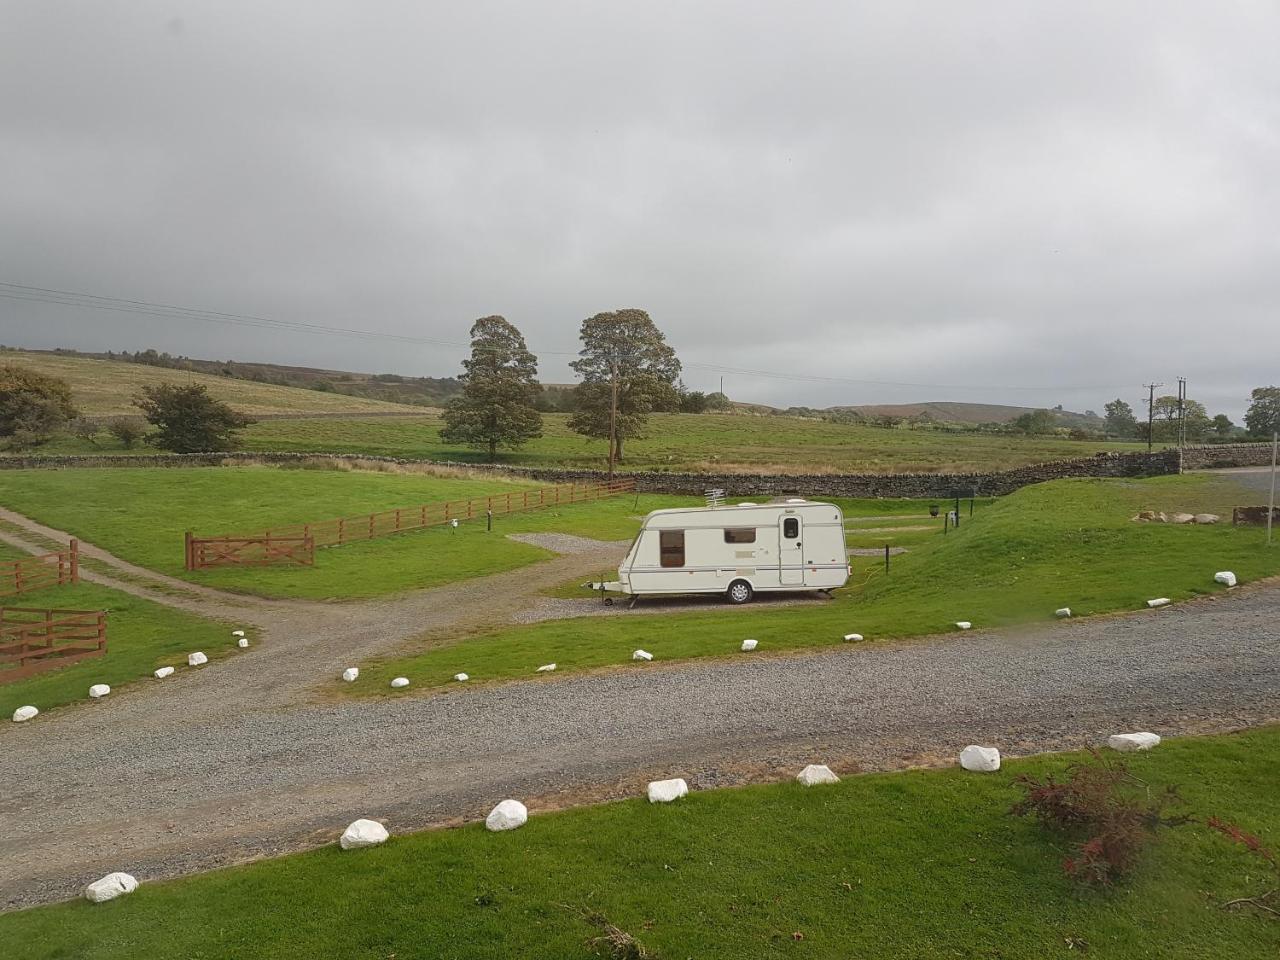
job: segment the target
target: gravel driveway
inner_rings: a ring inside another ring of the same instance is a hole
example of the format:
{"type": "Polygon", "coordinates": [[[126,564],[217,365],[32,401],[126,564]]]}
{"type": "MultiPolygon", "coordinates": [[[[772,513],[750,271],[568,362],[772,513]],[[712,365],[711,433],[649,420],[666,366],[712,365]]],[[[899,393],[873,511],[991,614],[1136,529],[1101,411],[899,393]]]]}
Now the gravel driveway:
{"type": "Polygon", "coordinates": [[[384,819],[393,832],[481,817],[504,796],[523,797],[534,811],[639,792],[648,778],[680,774],[698,789],[782,776],[813,760],[844,770],[889,768],[950,758],[967,742],[993,743],[1012,754],[1087,744],[1119,729],[1150,729],[1163,734],[1229,729],[1280,717],[1280,585],[1241,588],[1223,597],[1122,617],[1056,622],[1030,630],[952,635],[919,641],[850,646],[775,658],[767,652],[680,665],[655,663],[607,674],[547,676],[516,683],[336,705],[307,701],[306,692],[346,663],[428,628],[444,635],[490,618],[509,619],[536,592],[604,559],[589,552],[561,557],[521,571],[364,605],[234,601],[264,629],[263,641],[247,652],[160,683],[140,683],[100,701],[44,715],[33,723],[0,725],[0,909],[71,897],[87,881],[117,868],[150,880],[330,842],[358,815],[384,819]]]}

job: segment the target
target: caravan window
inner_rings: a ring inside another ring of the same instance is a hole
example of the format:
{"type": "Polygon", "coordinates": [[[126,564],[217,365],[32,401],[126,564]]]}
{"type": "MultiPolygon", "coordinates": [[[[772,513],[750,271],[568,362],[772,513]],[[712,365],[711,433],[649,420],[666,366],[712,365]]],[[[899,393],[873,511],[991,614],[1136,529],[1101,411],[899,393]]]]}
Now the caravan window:
{"type": "Polygon", "coordinates": [[[732,528],[724,530],[724,542],[733,544],[744,543],[754,543],[756,540],[756,528],[732,528]]]}
{"type": "Polygon", "coordinates": [[[683,567],[685,563],[684,530],[678,531],[660,531],[660,565],[665,568],[674,567],[683,567]]]}
{"type": "Polygon", "coordinates": [[[786,517],[783,522],[783,536],[787,539],[794,539],[799,537],[799,519],[795,517],[786,517]]]}

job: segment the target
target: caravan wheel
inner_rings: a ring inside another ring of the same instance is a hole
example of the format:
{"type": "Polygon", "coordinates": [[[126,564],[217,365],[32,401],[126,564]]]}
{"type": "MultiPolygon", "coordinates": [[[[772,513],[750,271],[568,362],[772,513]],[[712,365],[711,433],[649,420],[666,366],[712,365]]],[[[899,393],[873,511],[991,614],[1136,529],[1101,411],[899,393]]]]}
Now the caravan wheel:
{"type": "Polygon", "coordinates": [[[735,580],[729,586],[726,592],[726,596],[729,601],[734,604],[744,604],[750,601],[753,596],[753,589],[747,581],[743,580],[735,580]]]}

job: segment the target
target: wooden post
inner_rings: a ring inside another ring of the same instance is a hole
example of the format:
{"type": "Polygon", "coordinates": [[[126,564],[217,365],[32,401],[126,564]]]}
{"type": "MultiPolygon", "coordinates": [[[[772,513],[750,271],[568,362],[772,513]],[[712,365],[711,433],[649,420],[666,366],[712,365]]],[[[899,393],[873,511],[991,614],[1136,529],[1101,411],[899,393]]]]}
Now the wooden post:
{"type": "Polygon", "coordinates": [[[338,543],[341,544],[345,542],[345,518],[340,518],[338,521],[338,543]]]}
{"type": "Polygon", "coordinates": [[[72,537],[69,542],[69,557],[71,582],[73,585],[79,583],[79,569],[78,540],[72,537]]]}
{"type": "Polygon", "coordinates": [[[105,612],[99,611],[97,617],[98,650],[105,651],[107,639],[106,634],[106,616],[105,612]]]}

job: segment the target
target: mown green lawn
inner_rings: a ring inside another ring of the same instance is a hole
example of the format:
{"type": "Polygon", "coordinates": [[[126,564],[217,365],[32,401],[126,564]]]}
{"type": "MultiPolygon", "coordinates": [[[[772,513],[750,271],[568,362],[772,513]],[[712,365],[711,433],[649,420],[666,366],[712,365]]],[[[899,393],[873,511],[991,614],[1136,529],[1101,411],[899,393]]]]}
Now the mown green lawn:
{"type": "Polygon", "coordinates": [[[959,530],[921,534],[904,555],[893,557],[888,575],[875,560],[855,564],[851,584],[831,601],[784,607],[717,608],[704,613],[579,618],[506,629],[445,644],[435,640],[422,651],[365,664],[362,675],[370,684],[342,685],[339,696],[382,696],[391,676],[408,675],[416,688],[447,684],[454,673],[467,672],[476,682],[527,676],[540,664],[556,661],[559,672],[614,666],[625,669],[646,669],[629,657],[640,646],[660,661],[733,654],[745,637],[757,638],[763,652],[839,644],[846,633],[860,633],[870,641],[946,632],[962,619],[984,628],[1051,619],[1056,608],[1068,605],[1078,616],[1144,608],[1146,599],[1162,596],[1178,600],[1223,589],[1211,579],[1217,570],[1232,569],[1243,582],[1280,572],[1280,551],[1265,549],[1261,529],[1133,523],[1130,519],[1141,508],[1229,514],[1235,493],[1230,481],[1200,475],[1134,480],[1065,480],[1028,487],[963,519],[959,530]]]}
{"type": "Polygon", "coordinates": [[[184,671],[187,652],[204,651],[211,661],[237,651],[229,631],[241,627],[252,639],[255,633],[251,626],[210,620],[84,581],[77,585],[52,588],[5,599],[5,606],[73,610],[107,610],[107,654],[20,680],[0,683],[0,719],[6,720],[18,706],[32,704],[45,711],[64,704],[87,699],[89,686],[104,682],[114,689],[147,677],[159,666],[172,665],[184,671]]]}
{"type": "MultiPolygon", "coordinates": [[[[482,522],[463,523],[456,531],[443,527],[317,551],[315,567],[287,566],[213,569],[190,573],[183,570],[183,535],[189,529],[204,535],[253,533],[266,528],[536,486],[497,478],[441,477],[357,471],[233,467],[188,469],[136,468],[0,471],[0,503],[95,544],[141,566],[211,586],[271,596],[353,599],[430,586],[527,565],[550,555],[545,550],[506,539],[501,533],[554,523],[551,513],[537,518],[498,518],[494,534],[486,534],[482,522]]],[[[580,509],[590,512],[595,503],[562,508],[565,517],[580,509]]],[[[619,515],[633,505],[619,502],[608,507],[619,515]]],[[[606,531],[618,528],[612,520],[599,526],[606,531]]],[[[571,533],[575,520],[564,522],[571,533]]]]}
{"type": "MultiPolygon", "coordinates": [[[[170,882],[143,885],[132,895],[99,906],[80,901],[0,916],[0,942],[24,960],[137,958],[199,960],[327,960],[494,960],[498,958],[565,960],[610,954],[586,942],[600,933],[582,915],[596,913],[637,939],[650,956],[661,960],[768,958],[939,960],[959,957],[992,960],[1087,956],[1116,960],[1273,960],[1280,948],[1280,924],[1261,910],[1223,910],[1223,902],[1271,890],[1277,877],[1259,858],[1199,824],[1164,832],[1127,883],[1098,891],[1080,889],[1060,868],[1069,843],[1007,812],[1018,796],[1015,775],[1060,773],[1080,755],[1053,755],[1009,762],[997,774],[981,775],[950,769],[846,777],[841,784],[805,789],[793,783],[695,793],[671,805],[651,805],[640,799],[533,817],[518,832],[490,834],[479,825],[393,837],[382,847],[344,853],[335,847],[170,882]]],[[[1172,740],[1130,761],[1132,772],[1156,788],[1178,784],[1190,814],[1233,821],[1274,849],[1280,840],[1280,731],[1272,728],[1228,736],[1172,740]]]]}
{"type": "MultiPolygon", "coordinates": [[[[879,428],[792,417],[733,414],[658,414],[651,417],[646,438],[627,441],[623,469],[722,470],[785,472],[960,472],[1010,468],[1033,463],[1090,456],[1101,451],[1146,449],[1140,444],[879,428]]],[[[333,452],[479,463],[487,455],[469,447],[445,442],[439,435],[442,422],[438,415],[407,417],[265,420],[244,431],[244,448],[253,451],[333,452]]],[[[500,453],[500,462],[543,466],[604,467],[606,454],[605,444],[571,432],[565,414],[545,414],[544,436],[515,451],[500,453]]],[[[67,436],[44,448],[45,453],[117,453],[154,451],[143,446],[129,452],[104,432],[92,444],[67,436]]]]}

